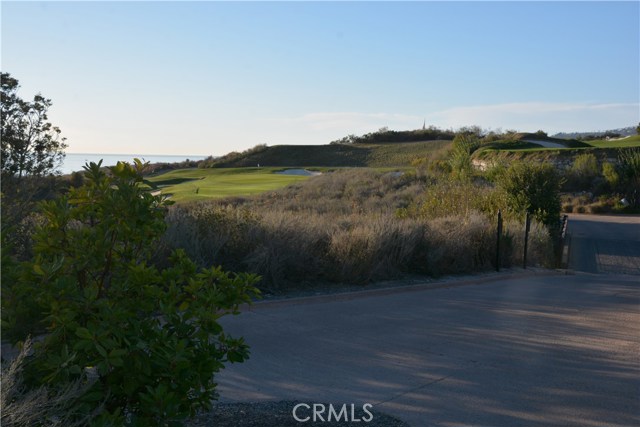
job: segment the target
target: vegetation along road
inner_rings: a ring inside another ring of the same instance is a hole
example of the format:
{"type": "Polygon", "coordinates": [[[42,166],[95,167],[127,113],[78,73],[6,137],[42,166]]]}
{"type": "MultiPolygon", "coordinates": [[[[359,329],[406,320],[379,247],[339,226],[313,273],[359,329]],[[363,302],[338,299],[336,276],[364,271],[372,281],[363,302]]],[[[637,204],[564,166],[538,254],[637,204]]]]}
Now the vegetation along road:
{"type": "Polygon", "coordinates": [[[257,304],[242,316],[225,319],[225,331],[246,337],[253,355],[247,363],[230,366],[218,377],[222,402],[296,400],[309,403],[330,402],[338,405],[372,403],[375,410],[398,417],[413,426],[485,425],[496,426],[640,426],[640,287],[638,283],[638,217],[570,217],[570,231],[573,237],[572,263],[575,274],[533,275],[481,284],[350,298],[313,299],[257,304]]]}

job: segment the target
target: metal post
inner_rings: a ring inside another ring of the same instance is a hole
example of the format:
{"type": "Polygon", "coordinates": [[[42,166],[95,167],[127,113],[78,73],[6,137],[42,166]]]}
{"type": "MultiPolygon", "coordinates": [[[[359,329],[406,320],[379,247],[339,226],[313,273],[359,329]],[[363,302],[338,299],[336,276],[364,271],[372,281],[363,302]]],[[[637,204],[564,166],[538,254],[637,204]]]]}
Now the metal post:
{"type": "Polygon", "coordinates": [[[557,258],[557,266],[562,269],[562,259],[564,247],[565,240],[567,235],[568,219],[568,215],[563,215],[561,222],[560,234],[558,239],[557,258]]]}
{"type": "Polygon", "coordinates": [[[530,227],[530,214],[527,210],[525,222],[525,232],[524,243],[523,264],[523,268],[526,269],[527,267],[527,258],[528,246],[528,242],[530,227]]]}
{"type": "Polygon", "coordinates": [[[499,272],[500,270],[500,263],[501,259],[500,254],[500,245],[502,230],[502,214],[500,209],[498,212],[497,239],[496,254],[496,271],[499,272]]]}

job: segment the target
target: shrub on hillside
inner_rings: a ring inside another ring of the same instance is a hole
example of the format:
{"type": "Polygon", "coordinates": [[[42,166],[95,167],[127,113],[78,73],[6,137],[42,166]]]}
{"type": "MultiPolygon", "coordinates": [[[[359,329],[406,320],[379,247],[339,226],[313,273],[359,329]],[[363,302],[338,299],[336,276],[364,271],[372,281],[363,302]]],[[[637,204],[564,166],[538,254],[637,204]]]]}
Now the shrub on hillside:
{"type": "MultiPolygon", "coordinates": [[[[198,410],[208,408],[215,397],[214,375],[228,362],[240,362],[248,358],[248,348],[242,339],[235,339],[225,334],[217,320],[224,315],[238,313],[238,305],[250,301],[258,277],[248,274],[229,274],[219,268],[199,269],[182,251],[174,251],[165,269],[159,269],[152,264],[158,241],[166,227],[164,220],[167,202],[159,196],[153,196],[142,188],[142,164],[137,160],[135,166],[120,163],[107,174],[96,163],[86,167],[86,183],[66,196],[44,204],[42,210],[46,221],[35,234],[35,259],[16,267],[16,282],[3,284],[3,292],[19,290],[24,299],[37,301],[46,315],[45,319],[32,319],[46,323],[47,333],[38,345],[26,371],[29,385],[36,387],[68,384],[84,378],[90,371],[99,378],[86,393],[82,395],[75,410],[82,414],[91,413],[102,401],[104,409],[96,422],[100,425],[178,425],[198,410]]],[[[11,317],[25,301],[17,297],[9,307],[2,301],[3,320],[11,317]]]]}

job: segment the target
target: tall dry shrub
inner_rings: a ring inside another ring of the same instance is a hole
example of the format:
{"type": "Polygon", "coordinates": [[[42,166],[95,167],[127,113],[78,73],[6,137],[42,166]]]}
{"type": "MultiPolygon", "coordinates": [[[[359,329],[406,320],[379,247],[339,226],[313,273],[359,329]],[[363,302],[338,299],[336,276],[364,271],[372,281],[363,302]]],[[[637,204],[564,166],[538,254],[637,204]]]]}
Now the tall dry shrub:
{"type": "Polygon", "coordinates": [[[325,255],[329,244],[330,224],[326,218],[316,214],[310,215],[298,215],[290,212],[276,211],[269,211],[262,214],[258,222],[249,229],[247,238],[255,244],[251,251],[247,252],[243,260],[244,265],[249,271],[260,272],[263,279],[263,286],[275,290],[287,287],[294,283],[302,283],[325,278],[328,267],[326,263],[325,255]]]}
{"type": "Polygon", "coordinates": [[[346,228],[339,228],[333,231],[329,250],[329,259],[333,266],[332,270],[335,280],[353,282],[365,282],[378,279],[388,279],[396,276],[403,271],[407,271],[417,263],[418,254],[426,252],[428,245],[426,237],[426,225],[414,220],[395,220],[391,217],[375,216],[369,216],[353,222],[351,226],[346,228]]]}
{"type": "MultiPolygon", "coordinates": [[[[303,286],[318,281],[361,283],[394,278],[406,272],[432,275],[466,273],[495,267],[495,231],[497,210],[506,206],[505,194],[483,181],[458,181],[415,173],[393,173],[368,170],[350,170],[333,172],[234,204],[218,201],[175,209],[170,215],[168,240],[186,249],[191,256],[201,262],[221,264],[224,268],[249,271],[263,276],[261,288],[276,291],[286,288],[303,286]]],[[[501,245],[504,258],[503,266],[519,265],[521,241],[524,225],[515,215],[511,219],[504,210],[507,223],[501,245]]],[[[530,243],[531,253],[545,246],[542,241],[530,243]]],[[[531,263],[539,258],[530,256],[531,263]]]]}
{"type": "Polygon", "coordinates": [[[492,261],[495,255],[495,228],[485,216],[478,213],[472,213],[466,216],[461,215],[437,218],[429,222],[432,231],[433,247],[438,249],[430,251],[429,264],[435,275],[444,274],[465,273],[489,269],[493,266],[492,261]]]}
{"type": "Polygon", "coordinates": [[[496,212],[504,203],[502,194],[498,192],[491,186],[484,182],[463,182],[452,180],[444,179],[427,185],[423,192],[408,208],[398,210],[397,214],[401,217],[410,217],[428,219],[446,218],[452,216],[469,216],[476,212],[481,212],[487,214],[496,212]]]}
{"type": "MultiPolygon", "coordinates": [[[[532,220],[530,226],[528,239],[527,262],[527,266],[552,267],[554,262],[552,241],[546,226],[538,221],[532,220]]],[[[525,227],[522,222],[511,220],[506,223],[504,228],[511,238],[513,250],[508,264],[518,267],[522,265],[524,250],[525,227]]]]}
{"type": "Polygon", "coordinates": [[[2,408],[0,420],[3,427],[27,427],[43,425],[50,427],[80,427],[88,424],[102,409],[101,404],[92,412],[83,415],[78,413],[79,399],[91,389],[95,379],[84,380],[80,379],[58,388],[41,386],[35,389],[27,389],[24,385],[23,370],[28,358],[32,352],[32,340],[28,337],[24,342],[20,351],[14,359],[3,364],[0,379],[0,407],[2,408]]]}
{"type": "Polygon", "coordinates": [[[250,231],[257,226],[259,219],[258,215],[247,207],[205,202],[197,204],[171,207],[166,217],[167,229],[163,240],[166,245],[183,249],[201,267],[207,267],[213,265],[221,265],[229,269],[237,269],[243,266],[242,259],[253,249],[256,244],[255,240],[250,240],[250,231]]]}

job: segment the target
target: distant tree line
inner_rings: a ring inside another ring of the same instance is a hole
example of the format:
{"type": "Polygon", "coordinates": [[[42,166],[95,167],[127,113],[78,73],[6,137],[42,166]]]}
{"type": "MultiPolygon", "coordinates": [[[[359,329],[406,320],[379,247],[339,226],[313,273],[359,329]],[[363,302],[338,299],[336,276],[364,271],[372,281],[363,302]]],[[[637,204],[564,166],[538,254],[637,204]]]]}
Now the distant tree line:
{"type": "Polygon", "coordinates": [[[377,131],[368,133],[361,136],[357,136],[353,134],[348,135],[345,137],[331,142],[331,144],[370,144],[396,142],[410,142],[436,140],[453,140],[456,134],[453,130],[443,130],[433,126],[429,126],[428,128],[403,131],[397,131],[391,130],[386,127],[381,128],[377,131]]]}

